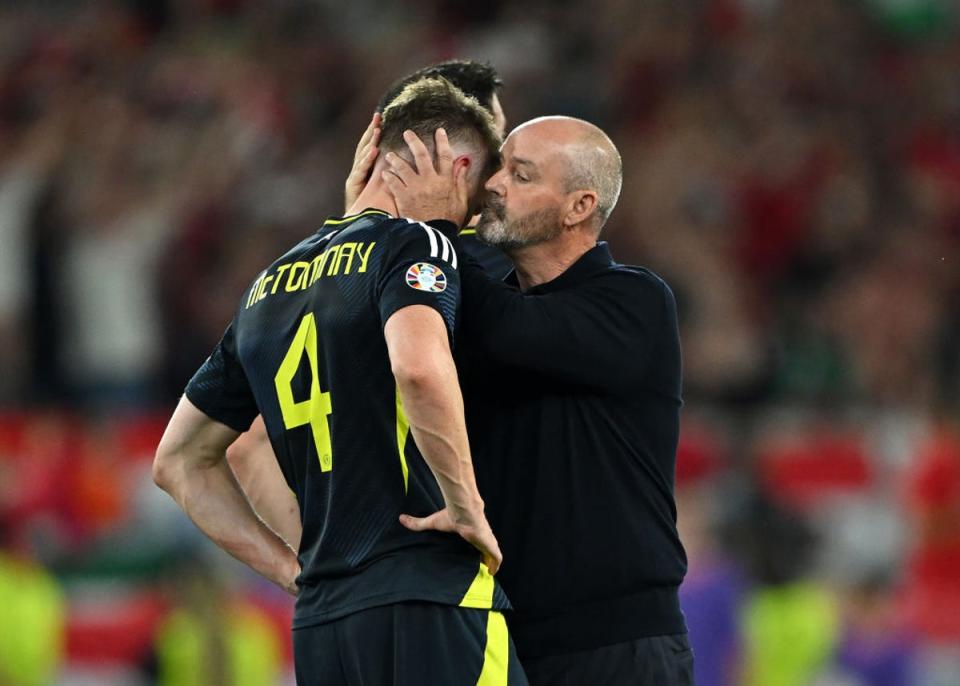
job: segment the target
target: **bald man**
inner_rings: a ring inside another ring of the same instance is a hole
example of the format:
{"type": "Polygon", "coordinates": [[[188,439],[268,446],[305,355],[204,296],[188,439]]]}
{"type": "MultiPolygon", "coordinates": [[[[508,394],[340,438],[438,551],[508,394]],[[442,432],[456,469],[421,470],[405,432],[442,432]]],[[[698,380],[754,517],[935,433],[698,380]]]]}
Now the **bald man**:
{"type": "MultiPolygon", "coordinates": [[[[617,201],[623,179],[620,155],[606,133],[588,122],[565,117],[543,117],[517,127],[503,143],[503,166],[486,183],[489,198],[477,231],[481,239],[506,251],[517,268],[501,285],[468,264],[462,271],[464,325],[458,336],[458,361],[478,482],[505,558],[499,577],[516,609],[509,626],[531,684],[649,684],[659,686],[693,684],[692,658],[677,592],[686,570],[686,557],[677,533],[673,487],[681,401],[681,364],[675,300],[668,286],[648,269],[617,264],[599,235],[617,201]]],[[[420,142],[412,142],[417,168],[390,154],[384,178],[402,215],[437,216],[449,191],[433,174],[418,174],[430,161],[420,142]]],[[[434,518],[403,520],[411,529],[432,529],[434,518]]]]}

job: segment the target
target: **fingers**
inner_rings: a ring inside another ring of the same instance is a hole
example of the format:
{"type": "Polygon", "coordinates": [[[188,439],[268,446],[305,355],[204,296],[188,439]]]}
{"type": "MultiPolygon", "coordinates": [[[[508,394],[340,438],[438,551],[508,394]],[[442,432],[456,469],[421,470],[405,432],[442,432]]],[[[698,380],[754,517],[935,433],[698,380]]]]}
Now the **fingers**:
{"type": "Polygon", "coordinates": [[[491,574],[496,574],[502,562],[502,554],[500,550],[498,542],[490,529],[486,527],[486,530],[479,533],[471,538],[470,542],[481,552],[484,562],[491,574]]]}
{"type": "Polygon", "coordinates": [[[498,548],[493,552],[483,552],[483,560],[491,575],[495,575],[497,573],[502,562],[502,555],[498,548]]]}
{"type": "Polygon", "coordinates": [[[398,197],[406,188],[406,186],[402,180],[396,175],[389,171],[383,171],[381,174],[381,178],[384,184],[395,200],[398,204],[398,210],[403,214],[403,210],[399,207],[400,202],[398,197]]]}
{"type": "Polygon", "coordinates": [[[360,191],[368,179],[380,150],[374,145],[368,145],[365,149],[357,151],[357,156],[354,161],[354,164],[348,177],[347,186],[360,184],[360,191]]]}
{"type": "Polygon", "coordinates": [[[345,211],[347,211],[362,191],[371,173],[379,152],[377,145],[380,139],[381,133],[380,125],[381,115],[375,112],[368,126],[357,145],[352,169],[345,183],[345,211]]]}
{"type": "Polygon", "coordinates": [[[373,141],[366,151],[362,159],[354,168],[353,173],[357,174],[365,180],[369,175],[379,154],[379,150],[373,141]]]}
{"type": "Polygon", "coordinates": [[[400,515],[400,521],[403,526],[413,531],[423,531],[430,530],[445,531],[449,532],[454,530],[452,523],[444,509],[426,517],[420,518],[404,514],[400,515]]]}
{"type": "Polygon", "coordinates": [[[451,170],[454,158],[445,129],[441,127],[436,130],[434,135],[438,162],[437,167],[438,174],[443,175],[449,174],[451,170]]]}
{"type": "Polygon", "coordinates": [[[416,518],[402,513],[399,518],[400,523],[406,528],[413,531],[423,531],[425,528],[423,524],[425,518],[416,518]]]}
{"type": "Polygon", "coordinates": [[[408,130],[404,132],[404,139],[407,145],[414,157],[417,173],[422,174],[434,171],[432,159],[428,149],[422,141],[413,131],[408,130]]]}
{"type": "Polygon", "coordinates": [[[405,184],[409,184],[411,179],[418,175],[418,171],[412,167],[408,162],[393,152],[386,153],[385,160],[390,168],[387,171],[391,172],[404,181],[405,184]]]}
{"type": "Polygon", "coordinates": [[[379,139],[381,116],[379,112],[375,112],[372,117],[370,122],[361,137],[357,147],[356,159],[361,156],[361,150],[372,142],[375,146],[375,139],[379,139]]]}
{"type": "MultiPolygon", "coordinates": [[[[476,527],[470,527],[467,531],[459,530],[461,536],[480,551],[484,563],[492,575],[497,573],[502,562],[502,554],[495,536],[488,526],[485,526],[478,531],[476,527]]],[[[412,531],[419,532],[430,530],[434,530],[446,532],[454,532],[458,531],[449,515],[448,510],[444,509],[422,518],[401,514],[399,520],[404,527],[412,531]]]]}

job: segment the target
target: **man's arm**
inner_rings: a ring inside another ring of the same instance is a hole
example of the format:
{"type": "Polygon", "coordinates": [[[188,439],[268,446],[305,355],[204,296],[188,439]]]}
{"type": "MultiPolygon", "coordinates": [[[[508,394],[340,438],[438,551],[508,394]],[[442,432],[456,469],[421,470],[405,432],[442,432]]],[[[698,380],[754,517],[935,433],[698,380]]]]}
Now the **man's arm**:
{"type": "Polygon", "coordinates": [[[436,529],[456,532],[480,550],[491,573],[496,573],[502,558],[497,542],[484,515],[483,502],[477,489],[466,431],[462,397],[443,319],[437,311],[424,305],[411,305],[395,311],[386,322],[384,332],[392,368],[406,415],[416,444],[436,478],[447,508],[427,518],[417,519],[404,515],[400,521],[413,530],[436,529]]]}
{"type": "Polygon", "coordinates": [[[491,279],[477,265],[465,264],[461,270],[464,310],[464,337],[486,357],[499,363],[535,371],[560,381],[590,387],[629,391],[642,381],[655,360],[656,342],[668,326],[676,327],[675,306],[667,288],[655,279],[632,274],[606,274],[576,288],[549,294],[526,295],[491,279]]]}
{"type": "Polygon", "coordinates": [[[238,432],[208,417],[183,396],[175,411],[158,447],[153,466],[154,482],[169,493],[200,529],[220,547],[293,595],[297,593],[296,579],[300,569],[295,552],[256,515],[239,486],[226,460],[226,449],[238,438],[238,432]]]}
{"type": "Polygon", "coordinates": [[[262,417],[258,417],[247,432],[243,433],[227,452],[227,460],[242,489],[254,510],[272,530],[279,534],[294,550],[299,549],[302,532],[299,507],[296,497],[289,487],[281,471],[269,439],[262,417]]]}
{"type": "Polygon", "coordinates": [[[375,112],[371,120],[358,143],[355,153],[353,165],[345,183],[345,208],[349,209],[357,199],[367,183],[379,153],[378,145],[381,132],[380,125],[382,118],[380,112],[375,112]]]}

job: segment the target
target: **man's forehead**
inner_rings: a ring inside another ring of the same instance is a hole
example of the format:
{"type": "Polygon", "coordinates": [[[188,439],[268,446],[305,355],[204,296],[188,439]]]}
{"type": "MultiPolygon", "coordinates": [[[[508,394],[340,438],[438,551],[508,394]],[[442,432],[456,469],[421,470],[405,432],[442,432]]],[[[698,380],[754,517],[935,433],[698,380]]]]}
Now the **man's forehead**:
{"type": "Polygon", "coordinates": [[[557,152],[557,142],[548,136],[544,136],[535,125],[522,125],[509,134],[502,148],[502,154],[505,161],[538,165],[543,164],[557,152]]]}

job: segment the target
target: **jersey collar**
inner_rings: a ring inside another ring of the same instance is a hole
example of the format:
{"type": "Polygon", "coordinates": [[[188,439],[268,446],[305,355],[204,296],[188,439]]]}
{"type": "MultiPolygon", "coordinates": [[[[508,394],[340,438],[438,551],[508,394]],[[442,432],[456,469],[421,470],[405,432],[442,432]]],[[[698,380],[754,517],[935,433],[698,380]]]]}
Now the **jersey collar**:
{"type": "MultiPolygon", "coordinates": [[[[615,265],[607,242],[601,241],[585,253],[565,271],[553,280],[536,286],[524,292],[528,294],[540,294],[553,292],[568,288],[587,279],[594,274],[615,265]]],[[[515,271],[511,271],[504,280],[507,284],[519,288],[517,276],[515,271]]]]}
{"type": "Polygon", "coordinates": [[[368,208],[360,212],[352,215],[340,216],[330,216],[324,221],[323,226],[335,226],[351,222],[364,216],[373,215],[391,216],[389,213],[383,210],[374,208],[368,208]]]}

